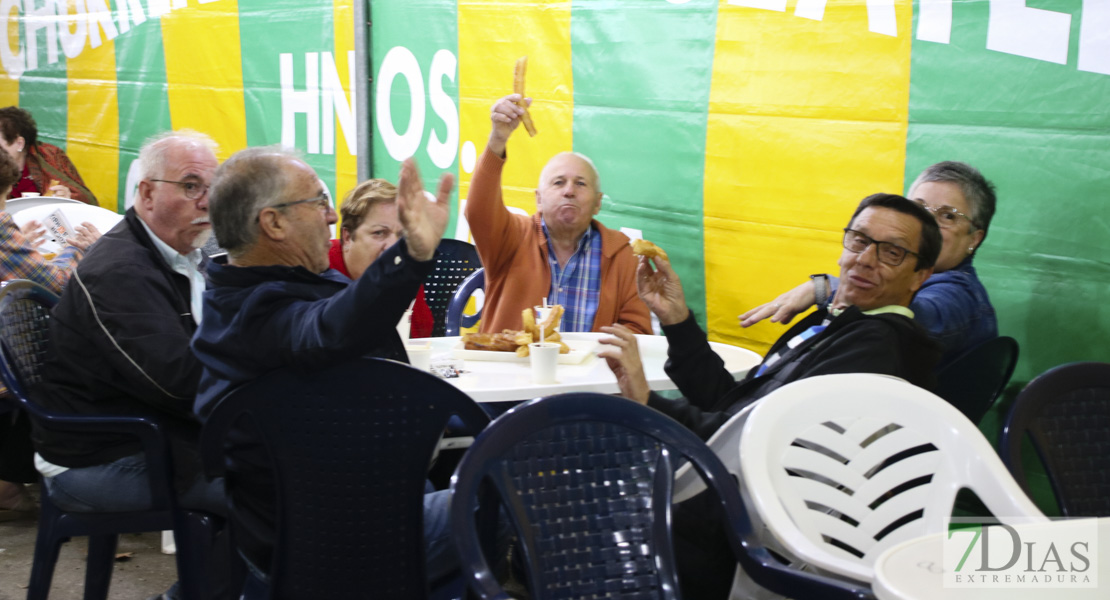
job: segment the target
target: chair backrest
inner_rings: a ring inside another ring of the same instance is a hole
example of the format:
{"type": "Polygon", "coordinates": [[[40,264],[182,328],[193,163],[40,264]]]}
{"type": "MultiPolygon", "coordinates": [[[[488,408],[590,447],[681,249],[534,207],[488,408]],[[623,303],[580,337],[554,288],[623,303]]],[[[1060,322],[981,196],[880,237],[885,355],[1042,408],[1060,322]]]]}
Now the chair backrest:
{"type": "Polygon", "coordinates": [[[47,289],[30,281],[21,280],[10,282],[0,290],[0,375],[10,391],[26,405],[29,388],[42,381],[41,368],[50,350],[49,325],[50,311],[57,302],[57,297],[47,289]]]}
{"type": "Polygon", "coordinates": [[[1110,516],[1110,363],[1084,362],[1063,365],[1051,369],[1030,382],[1014,401],[1005,421],[1000,448],[1004,462],[1024,489],[1029,490],[1029,484],[1022,461],[1022,445],[1027,436],[1043,465],[1063,516],[1110,516]]]}
{"type": "Polygon", "coordinates": [[[433,337],[440,337],[445,335],[447,310],[457,288],[468,276],[482,266],[475,246],[463,241],[451,239],[442,239],[435,253],[435,267],[425,280],[424,287],[425,297],[433,316],[433,337]]]}
{"type": "Polygon", "coordinates": [[[692,433],[660,413],[624,399],[593,393],[572,393],[533,400],[502,415],[474,441],[452,478],[451,529],[466,579],[481,598],[506,598],[481,552],[475,516],[479,508],[479,488],[489,482],[504,506],[521,541],[533,599],[564,598],[677,598],[678,594],[670,529],[671,498],[675,465],[680,458],[689,459],[710,488],[717,492],[731,521],[725,527],[741,564],[752,563],[740,545],[738,532],[746,523],[736,484],[717,457],[692,433]]]}
{"type": "Polygon", "coordinates": [[[438,377],[398,362],[360,357],[316,373],[304,373],[291,369],[276,371],[231,391],[214,409],[203,429],[201,447],[208,476],[224,475],[233,509],[232,532],[236,530],[234,504],[241,496],[237,472],[225,467],[225,441],[248,439],[263,446],[270,461],[276,488],[276,543],[269,571],[274,598],[342,597],[357,589],[381,598],[405,599],[426,597],[422,502],[427,474],[437,444],[451,415],[459,415],[464,424],[477,430],[488,424],[488,417],[469,397],[438,377]]]}
{"type": "Polygon", "coordinates": [[[1008,383],[1018,360],[1019,344],[1011,337],[1001,336],[986,341],[970,349],[950,363],[937,374],[938,384],[935,393],[952,404],[973,422],[978,423],[1008,383]]]}
{"type": "Polygon", "coordinates": [[[476,291],[484,288],[484,269],[478,269],[472,273],[460,284],[451,300],[446,313],[446,323],[444,335],[449,336],[459,335],[460,329],[474,327],[481,318],[481,307],[472,315],[465,315],[464,311],[469,300],[476,291]]]}
{"type": "Polygon", "coordinates": [[[746,497],[754,514],[792,557],[825,571],[867,582],[872,581],[874,560],[886,549],[904,540],[943,531],[958,491],[971,488],[999,520],[1046,520],[1008,473],[990,444],[967,418],[943,399],[897,378],[871,374],[841,374],[808,378],[786,385],[760,400],[747,418],[740,440],[739,453],[746,497]]]}

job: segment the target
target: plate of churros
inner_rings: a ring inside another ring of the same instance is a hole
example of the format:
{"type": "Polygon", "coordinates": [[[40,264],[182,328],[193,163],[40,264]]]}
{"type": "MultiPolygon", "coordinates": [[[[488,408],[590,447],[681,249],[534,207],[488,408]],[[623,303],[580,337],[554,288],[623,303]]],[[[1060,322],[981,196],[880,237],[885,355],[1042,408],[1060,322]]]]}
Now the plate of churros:
{"type": "Polygon", "coordinates": [[[458,343],[452,350],[452,357],[466,360],[516,362],[529,363],[529,344],[541,341],[541,332],[543,341],[560,344],[560,354],[558,360],[559,364],[580,364],[591,356],[596,355],[597,340],[564,339],[557,329],[564,311],[563,306],[555,305],[548,310],[545,318],[537,323],[533,309],[525,309],[522,313],[522,330],[506,330],[494,333],[470,333],[463,335],[458,343]]]}

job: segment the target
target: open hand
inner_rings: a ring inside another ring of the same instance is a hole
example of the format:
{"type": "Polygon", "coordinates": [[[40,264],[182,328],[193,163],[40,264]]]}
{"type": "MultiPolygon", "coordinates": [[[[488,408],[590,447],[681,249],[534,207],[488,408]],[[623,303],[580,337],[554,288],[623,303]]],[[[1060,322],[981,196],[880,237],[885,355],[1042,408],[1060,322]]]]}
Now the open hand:
{"type": "Polygon", "coordinates": [[[46,234],[46,229],[39,221],[35,220],[28,221],[20,228],[27,244],[32,248],[37,249],[42,245],[45,240],[46,234]]]}
{"type": "Polygon", "coordinates": [[[91,222],[84,222],[75,228],[75,234],[66,239],[67,244],[74,246],[85,252],[95,241],[101,237],[101,233],[91,222]]]}
{"type": "Polygon", "coordinates": [[[748,327],[769,317],[771,322],[786,324],[790,323],[793,318],[815,304],[816,300],[814,283],[810,280],[797,287],[782,294],[769,303],[763,304],[749,310],[738,317],[742,327],[748,327]]]}
{"type": "Polygon", "coordinates": [[[435,201],[431,201],[425,193],[418,169],[414,160],[410,157],[403,162],[398,183],[397,205],[400,221],[404,229],[408,252],[413,259],[423,262],[432,259],[445,230],[449,219],[450,194],[454,184],[454,175],[445,172],[440,178],[435,201]]]}
{"type": "Polygon", "coordinates": [[[644,372],[642,362],[638,350],[638,344],[633,332],[624,325],[603,326],[600,330],[613,336],[600,338],[599,343],[606,346],[598,352],[598,356],[605,359],[607,364],[616,377],[622,395],[641,404],[646,405],[651,391],[644,372]]]}

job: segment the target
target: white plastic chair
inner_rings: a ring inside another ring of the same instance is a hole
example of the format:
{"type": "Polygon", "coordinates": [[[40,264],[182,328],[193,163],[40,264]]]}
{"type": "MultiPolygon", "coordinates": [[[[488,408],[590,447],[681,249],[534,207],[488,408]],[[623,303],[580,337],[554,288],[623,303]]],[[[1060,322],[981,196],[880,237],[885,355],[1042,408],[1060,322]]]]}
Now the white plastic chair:
{"type": "Polygon", "coordinates": [[[808,378],[780,388],[755,405],[747,417],[739,441],[739,459],[745,497],[753,520],[761,522],[790,557],[814,569],[864,582],[874,580],[873,562],[884,550],[905,540],[943,531],[959,489],[971,488],[998,520],[1048,521],[1009,475],[995,451],[972,422],[950,404],[931,393],[899,379],[869,374],[844,374],[808,378]]]}

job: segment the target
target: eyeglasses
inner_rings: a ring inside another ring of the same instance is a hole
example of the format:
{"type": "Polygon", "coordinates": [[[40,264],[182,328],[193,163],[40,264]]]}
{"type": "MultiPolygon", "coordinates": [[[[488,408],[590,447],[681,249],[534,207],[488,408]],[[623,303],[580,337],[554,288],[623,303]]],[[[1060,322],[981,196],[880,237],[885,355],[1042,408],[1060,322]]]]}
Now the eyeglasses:
{"type": "MultiPolygon", "coordinates": [[[[316,208],[326,211],[331,207],[329,196],[325,192],[314,197],[306,199],[281,203],[265,206],[262,210],[269,208],[279,209],[301,204],[314,203],[316,208]]],[[[260,218],[261,210],[255,220],[257,223],[260,218]]]]}
{"type": "Polygon", "coordinates": [[[210,186],[196,181],[176,181],[157,179],[151,179],[149,181],[169,183],[177,185],[181,187],[186,198],[190,200],[197,200],[204,196],[208,191],[210,186]]]}
{"type": "Polygon", "coordinates": [[[920,257],[917,253],[890,242],[878,241],[861,232],[845,227],[844,232],[843,245],[845,249],[858,254],[865,252],[873,243],[877,248],[877,257],[880,262],[892,266],[900,266],[908,253],[920,257]]]}
{"type": "Polygon", "coordinates": [[[955,208],[948,205],[944,205],[935,208],[930,206],[920,199],[915,199],[914,202],[933,214],[939,226],[946,229],[954,228],[958,223],[960,218],[966,219],[973,227],[977,227],[972,219],[968,216],[960,212],[955,208]]]}
{"type": "Polygon", "coordinates": [[[315,203],[318,208],[325,210],[330,209],[330,199],[326,193],[321,193],[321,194],[312,198],[270,205],[267,208],[283,208],[300,204],[315,203]]]}

